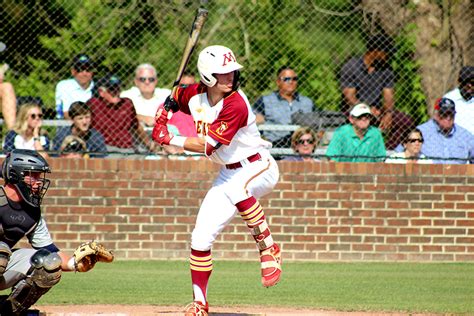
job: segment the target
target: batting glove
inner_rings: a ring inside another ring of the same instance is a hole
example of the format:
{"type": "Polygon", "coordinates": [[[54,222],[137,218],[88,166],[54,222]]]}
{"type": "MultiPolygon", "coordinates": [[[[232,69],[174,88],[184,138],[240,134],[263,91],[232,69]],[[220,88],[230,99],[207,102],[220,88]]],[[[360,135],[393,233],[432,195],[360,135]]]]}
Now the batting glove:
{"type": "Polygon", "coordinates": [[[166,125],[168,121],[168,116],[169,112],[165,109],[163,104],[161,104],[158,108],[155,117],[155,123],[161,125],[166,125]]]}
{"type": "Polygon", "coordinates": [[[159,124],[155,124],[154,128],[152,132],[152,138],[153,140],[161,145],[169,145],[171,140],[172,139],[174,135],[169,132],[167,126],[165,125],[159,124]]]}

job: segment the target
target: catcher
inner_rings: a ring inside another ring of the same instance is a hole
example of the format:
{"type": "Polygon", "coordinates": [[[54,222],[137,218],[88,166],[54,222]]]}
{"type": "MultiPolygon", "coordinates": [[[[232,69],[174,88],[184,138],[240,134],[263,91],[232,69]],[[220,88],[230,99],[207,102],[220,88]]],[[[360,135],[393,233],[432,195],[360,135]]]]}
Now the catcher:
{"type": "Polygon", "coordinates": [[[44,158],[35,151],[29,150],[16,149],[6,155],[2,168],[2,173],[5,183],[0,189],[0,290],[12,288],[10,295],[0,302],[0,315],[19,315],[24,312],[52,287],[60,281],[62,271],[70,271],[85,272],[93,268],[97,261],[109,262],[113,261],[113,254],[98,243],[91,242],[80,245],[71,257],[60,251],[53,242],[40,209],[41,201],[49,186],[50,180],[46,179],[46,173],[50,173],[49,165],[44,158]],[[25,235],[33,248],[13,249],[14,245],[25,235]]]}

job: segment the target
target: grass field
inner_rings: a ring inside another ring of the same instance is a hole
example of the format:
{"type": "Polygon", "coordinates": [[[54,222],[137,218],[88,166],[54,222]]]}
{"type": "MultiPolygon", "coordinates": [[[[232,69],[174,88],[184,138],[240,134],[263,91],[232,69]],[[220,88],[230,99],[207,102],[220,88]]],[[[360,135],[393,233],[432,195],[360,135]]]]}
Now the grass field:
{"type": "MultiPolygon", "coordinates": [[[[211,277],[208,297],[212,306],[250,306],[261,305],[323,309],[346,311],[375,311],[474,314],[474,264],[464,263],[285,263],[282,280],[277,286],[268,289],[261,287],[258,262],[239,262],[219,261],[214,263],[214,271],[211,277]]],[[[89,273],[64,273],[61,282],[39,301],[39,305],[58,304],[130,304],[183,305],[192,299],[188,262],[182,261],[118,261],[111,264],[99,264],[89,273]]]]}

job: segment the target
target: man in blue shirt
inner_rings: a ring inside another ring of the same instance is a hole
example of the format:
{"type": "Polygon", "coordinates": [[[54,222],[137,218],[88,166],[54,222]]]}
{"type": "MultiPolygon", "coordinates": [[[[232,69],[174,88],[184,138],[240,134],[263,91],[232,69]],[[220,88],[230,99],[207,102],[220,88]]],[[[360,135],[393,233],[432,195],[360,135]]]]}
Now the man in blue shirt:
{"type": "MultiPolygon", "coordinates": [[[[297,74],[291,67],[283,66],[278,70],[276,83],[279,91],[275,91],[268,95],[260,97],[256,102],[254,106],[254,111],[256,115],[256,123],[258,124],[269,123],[267,124],[285,125],[292,124],[292,114],[297,112],[310,113],[313,111],[314,107],[312,100],[307,97],[303,96],[297,92],[298,78],[297,74]]],[[[264,131],[263,136],[278,147],[290,147],[291,141],[291,131],[264,131]]]]}
{"type": "MultiPolygon", "coordinates": [[[[472,163],[474,159],[474,135],[454,122],[454,118],[456,113],[454,100],[446,98],[442,98],[437,100],[435,105],[433,118],[417,127],[423,132],[424,142],[421,151],[427,157],[433,159],[433,163],[448,164],[459,164],[472,163]]],[[[399,145],[396,151],[402,151],[399,145]]]]}

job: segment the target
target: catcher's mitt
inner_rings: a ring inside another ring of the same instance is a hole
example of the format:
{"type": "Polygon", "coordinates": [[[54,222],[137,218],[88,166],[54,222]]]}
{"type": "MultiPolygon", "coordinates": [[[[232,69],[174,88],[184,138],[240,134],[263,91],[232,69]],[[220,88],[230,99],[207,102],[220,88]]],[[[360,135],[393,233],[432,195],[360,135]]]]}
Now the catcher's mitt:
{"type": "Polygon", "coordinates": [[[74,256],[75,270],[79,272],[86,272],[90,270],[95,266],[96,262],[106,262],[108,263],[113,261],[114,257],[113,253],[107,249],[101,244],[94,241],[81,244],[74,252],[74,256]]]}

